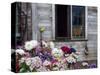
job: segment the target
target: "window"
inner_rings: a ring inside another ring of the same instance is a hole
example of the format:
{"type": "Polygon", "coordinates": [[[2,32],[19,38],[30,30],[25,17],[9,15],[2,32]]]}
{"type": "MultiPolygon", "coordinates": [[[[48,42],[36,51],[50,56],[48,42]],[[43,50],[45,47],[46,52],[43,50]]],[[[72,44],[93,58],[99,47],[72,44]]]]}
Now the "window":
{"type": "Polygon", "coordinates": [[[56,5],[55,10],[56,8],[56,14],[55,12],[56,16],[56,37],[61,39],[62,38],[68,38],[69,40],[70,36],[70,29],[69,31],[70,25],[70,21],[69,23],[70,19],[70,7],[66,5],[56,5]]]}
{"type": "Polygon", "coordinates": [[[55,39],[64,40],[64,39],[67,40],[81,40],[85,39],[85,7],[83,6],[76,6],[64,5],[60,5],[56,4],[55,7],[55,39]]]}
{"type": "Polygon", "coordinates": [[[82,6],[72,6],[72,38],[75,39],[84,39],[85,37],[85,8],[82,6]]]}

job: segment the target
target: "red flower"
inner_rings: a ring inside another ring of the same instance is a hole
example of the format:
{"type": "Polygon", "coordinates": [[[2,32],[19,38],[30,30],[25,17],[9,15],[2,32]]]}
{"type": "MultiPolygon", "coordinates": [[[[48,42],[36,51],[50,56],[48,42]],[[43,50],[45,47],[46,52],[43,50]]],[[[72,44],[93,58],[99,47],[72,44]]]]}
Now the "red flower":
{"type": "Polygon", "coordinates": [[[71,52],[70,48],[66,46],[65,46],[61,47],[61,48],[64,53],[66,53],[70,54],[71,52]]]}

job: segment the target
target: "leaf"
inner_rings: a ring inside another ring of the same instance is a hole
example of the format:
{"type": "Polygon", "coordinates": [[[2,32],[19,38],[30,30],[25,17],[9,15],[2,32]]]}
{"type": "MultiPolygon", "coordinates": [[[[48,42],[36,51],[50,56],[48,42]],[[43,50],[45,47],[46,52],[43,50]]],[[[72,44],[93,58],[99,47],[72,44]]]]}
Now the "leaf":
{"type": "Polygon", "coordinates": [[[21,64],[20,67],[20,72],[25,72],[29,71],[30,73],[30,69],[29,66],[27,66],[25,62],[21,64]]]}

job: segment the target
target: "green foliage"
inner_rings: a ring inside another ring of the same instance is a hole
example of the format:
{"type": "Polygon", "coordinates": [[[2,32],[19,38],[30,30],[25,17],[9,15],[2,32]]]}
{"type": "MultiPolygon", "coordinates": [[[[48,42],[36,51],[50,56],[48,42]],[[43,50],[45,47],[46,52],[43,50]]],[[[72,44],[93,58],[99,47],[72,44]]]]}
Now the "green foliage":
{"type": "Polygon", "coordinates": [[[24,61],[20,66],[20,72],[30,72],[30,70],[29,65],[28,67],[24,61]]]}

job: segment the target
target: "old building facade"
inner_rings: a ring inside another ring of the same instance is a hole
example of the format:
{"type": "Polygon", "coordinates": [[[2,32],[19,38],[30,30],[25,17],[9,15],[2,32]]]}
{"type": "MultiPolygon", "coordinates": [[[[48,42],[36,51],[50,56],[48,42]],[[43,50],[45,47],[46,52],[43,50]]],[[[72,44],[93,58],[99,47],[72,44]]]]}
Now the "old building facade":
{"type": "Polygon", "coordinates": [[[56,46],[60,48],[61,46],[66,45],[71,46],[77,49],[80,53],[81,60],[96,60],[97,58],[97,9],[96,7],[88,6],[84,6],[66,5],[53,4],[37,3],[18,3],[16,9],[17,10],[18,10],[16,14],[17,15],[16,20],[16,33],[17,31],[16,37],[20,39],[18,39],[20,43],[22,43],[26,41],[29,40],[33,39],[38,40],[40,39],[40,36],[39,27],[44,26],[45,28],[45,30],[43,34],[43,40],[47,41],[51,40],[55,42],[56,46]],[[85,55],[84,51],[86,50],[86,46],[88,49],[88,55],[85,55]],[[62,12],[66,11],[65,12],[65,13],[62,12]],[[20,17],[18,16],[19,14],[20,16],[20,17]],[[22,41],[23,39],[23,42],[22,41]]]}

